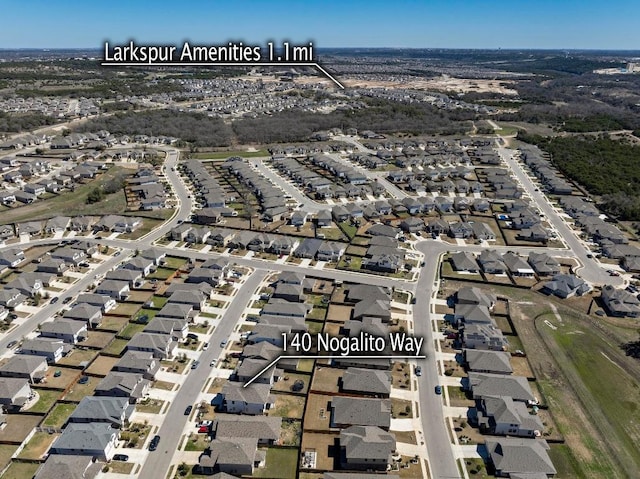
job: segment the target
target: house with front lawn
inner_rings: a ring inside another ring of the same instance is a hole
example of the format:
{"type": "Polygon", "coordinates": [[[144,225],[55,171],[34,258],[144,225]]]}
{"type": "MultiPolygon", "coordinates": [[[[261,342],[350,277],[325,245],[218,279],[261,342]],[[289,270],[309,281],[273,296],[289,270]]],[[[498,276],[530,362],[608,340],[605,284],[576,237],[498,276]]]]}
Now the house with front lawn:
{"type": "Polygon", "coordinates": [[[137,332],[126,345],[126,351],[130,351],[151,352],[156,359],[168,359],[173,357],[178,344],[170,335],[162,334],[156,334],[144,332],[137,332]]]}
{"type": "MultiPolygon", "coordinates": [[[[394,435],[376,426],[352,426],[343,429],[340,433],[339,443],[340,447],[340,460],[342,468],[350,470],[371,470],[386,471],[389,465],[393,463],[392,455],[396,452],[396,440],[394,435]]],[[[352,473],[351,477],[360,477],[352,473]]]]}
{"type": "Polygon", "coordinates": [[[125,397],[113,397],[85,396],[76,407],[70,417],[68,418],[67,423],[105,423],[110,424],[113,428],[122,429],[129,420],[136,407],[129,402],[125,397]]]}
{"type": "Polygon", "coordinates": [[[153,354],[149,352],[131,351],[126,351],[125,353],[113,367],[111,371],[118,372],[141,374],[146,379],[151,381],[155,380],[156,373],[161,369],[161,365],[160,360],[154,358],[153,354]]]}
{"type": "Polygon", "coordinates": [[[144,378],[142,374],[111,371],[100,382],[97,386],[94,392],[94,396],[120,397],[127,398],[131,404],[135,404],[137,400],[143,398],[147,392],[150,386],[150,381],[144,378]]]}
{"type": "Polygon", "coordinates": [[[557,472],[548,454],[549,446],[546,441],[539,439],[509,438],[492,438],[486,440],[485,445],[495,472],[496,477],[519,478],[532,478],[553,477],[557,472]]]}
{"type": "Polygon", "coordinates": [[[61,318],[50,321],[45,322],[40,325],[40,336],[47,338],[59,339],[69,344],[75,344],[87,338],[87,324],[81,321],[70,319],[61,318]]]}
{"type": "Polygon", "coordinates": [[[26,339],[22,342],[20,352],[21,354],[43,356],[50,363],[56,363],[71,350],[71,346],[66,344],[64,341],[58,339],[44,338],[37,338],[33,339],[26,339]]]}
{"type": "Polygon", "coordinates": [[[103,315],[102,310],[99,306],[95,306],[85,303],[75,305],[68,311],[64,313],[63,318],[70,319],[78,321],[82,321],[90,327],[95,328],[101,324],[103,315]]]}
{"type": "Polygon", "coordinates": [[[57,454],[90,456],[97,460],[106,461],[111,460],[119,438],[119,430],[112,428],[110,424],[102,422],[93,422],[89,423],[69,423],[62,433],[55,441],[49,451],[49,454],[57,454]]]}
{"type": "Polygon", "coordinates": [[[528,437],[532,438],[541,435],[544,429],[543,424],[539,416],[532,414],[525,403],[518,401],[514,401],[511,397],[505,396],[492,397],[488,396],[477,401],[476,414],[475,420],[483,433],[488,434],[511,436],[528,437]]]}

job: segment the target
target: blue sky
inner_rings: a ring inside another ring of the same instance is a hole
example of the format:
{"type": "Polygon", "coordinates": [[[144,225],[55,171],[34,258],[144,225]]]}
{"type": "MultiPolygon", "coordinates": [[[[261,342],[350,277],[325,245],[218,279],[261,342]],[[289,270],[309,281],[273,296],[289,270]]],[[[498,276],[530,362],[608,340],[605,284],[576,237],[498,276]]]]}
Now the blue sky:
{"type": "Polygon", "coordinates": [[[4,0],[0,8],[0,48],[24,48],[101,47],[105,39],[115,44],[133,39],[141,43],[180,44],[186,40],[201,44],[217,44],[235,40],[262,46],[269,38],[277,42],[288,39],[294,44],[313,40],[317,47],[494,48],[624,49],[640,49],[640,0],[603,1],[599,0],[444,0],[352,1],[316,0],[298,1],[205,0],[176,2],[164,0],[150,2],[117,0],[104,1],[50,0],[4,0]]]}

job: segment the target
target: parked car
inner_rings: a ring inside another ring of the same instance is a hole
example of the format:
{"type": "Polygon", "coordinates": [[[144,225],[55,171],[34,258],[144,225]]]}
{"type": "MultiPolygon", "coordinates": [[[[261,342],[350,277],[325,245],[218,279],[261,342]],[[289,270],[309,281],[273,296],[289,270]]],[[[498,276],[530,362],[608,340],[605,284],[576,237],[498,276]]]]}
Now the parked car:
{"type": "Polygon", "coordinates": [[[415,375],[417,376],[421,376],[422,374],[421,366],[416,366],[415,369],[415,375]]]}
{"type": "Polygon", "coordinates": [[[12,348],[18,344],[18,341],[12,341],[7,344],[7,348],[12,348]]]}
{"type": "Polygon", "coordinates": [[[441,395],[442,393],[442,386],[440,385],[436,385],[435,388],[435,392],[437,395],[441,395]]]}
{"type": "Polygon", "coordinates": [[[66,297],[65,299],[64,297],[63,304],[67,304],[73,299],[70,297],[66,297]]]}
{"type": "Polygon", "coordinates": [[[184,415],[187,416],[192,412],[194,406],[190,405],[185,409],[184,415]]]}
{"type": "Polygon", "coordinates": [[[209,343],[207,342],[206,341],[203,345],[203,346],[202,350],[204,351],[208,349],[209,343]]]}
{"type": "Polygon", "coordinates": [[[191,364],[191,368],[192,370],[197,368],[199,365],[199,361],[195,360],[197,361],[195,361],[191,364]]]}
{"type": "Polygon", "coordinates": [[[113,456],[113,460],[116,461],[121,461],[125,462],[129,460],[129,456],[125,454],[116,454],[113,456]]]}
{"type": "Polygon", "coordinates": [[[212,360],[210,363],[210,367],[214,367],[215,365],[215,360],[212,360]]]}
{"type": "Polygon", "coordinates": [[[160,440],[160,436],[159,435],[155,435],[152,439],[149,445],[149,449],[150,451],[154,451],[156,450],[160,440]]]}
{"type": "Polygon", "coordinates": [[[229,342],[226,340],[222,340],[220,344],[220,347],[224,348],[227,344],[229,342]]]}
{"type": "Polygon", "coordinates": [[[50,304],[54,304],[58,302],[59,298],[57,297],[53,297],[50,302],[50,304]]]}

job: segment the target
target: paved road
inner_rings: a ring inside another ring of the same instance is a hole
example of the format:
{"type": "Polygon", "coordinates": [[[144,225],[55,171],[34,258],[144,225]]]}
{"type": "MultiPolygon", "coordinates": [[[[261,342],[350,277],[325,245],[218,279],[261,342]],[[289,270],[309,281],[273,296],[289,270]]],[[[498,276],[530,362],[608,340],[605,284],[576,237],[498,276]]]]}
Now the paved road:
{"type": "Polygon", "coordinates": [[[438,375],[433,328],[432,327],[430,309],[431,297],[434,292],[434,283],[438,269],[439,255],[429,243],[425,242],[417,244],[417,249],[425,254],[425,265],[422,269],[417,286],[416,302],[413,311],[415,335],[425,337],[423,353],[428,357],[421,362],[422,370],[422,376],[418,378],[419,384],[419,395],[422,426],[425,437],[432,477],[440,479],[453,478],[459,478],[460,474],[452,451],[450,435],[448,431],[449,427],[444,418],[442,396],[434,394],[435,386],[440,383],[438,375]]]}
{"type": "Polygon", "coordinates": [[[24,336],[32,332],[36,329],[37,325],[53,317],[58,311],[64,307],[63,300],[68,297],[72,297],[84,291],[93,281],[94,276],[98,274],[104,274],[108,271],[127,259],[127,255],[120,256],[111,258],[99,266],[89,274],[76,282],[60,295],[57,304],[45,304],[40,310],[17,327],[7,333],[3,333],[0,342],[0,352],[4,352],[7,344],[12,341],[19,341],[24,336]]]}
{"type": "Polygon", "coordinates": [[[611,284],[618,286],[623,283],[622,277],[611,277],[596,259],[586,257],[589,252],[583,243],[559,215],[549,202],[545,194],[537,188],[520,163],[512,157],[514,150],[505,148],[498,148],[499,154],[512,171],[525,191],[546,217],[551,224],[569,247],[573,255],[583,266],[579,270],[580,276],[587,281],[596,285],[611,284]]]}
{"type": "Polygon", "coordinates": [[[161,436],[158,449],[150,453],[138,477],[142,479],[155,479],[165,477],[170,467],[173,456],[178,447],[181,436],[188,418],[184,413],[186,407],[193,404],[211,372],[209,365],[210,361],[217,360],[222,350],[220,342],[229,338],[243,312],[250,304],[252,295],[268,272],[263,270],[253,272],[238,291],[234,299],[224,314],[218,327],[214,331],[210,343],[210,347],[201,354],[199,367],[189,372],[186,379],[172,402],[165,419],[157,434],[161,436]]]}

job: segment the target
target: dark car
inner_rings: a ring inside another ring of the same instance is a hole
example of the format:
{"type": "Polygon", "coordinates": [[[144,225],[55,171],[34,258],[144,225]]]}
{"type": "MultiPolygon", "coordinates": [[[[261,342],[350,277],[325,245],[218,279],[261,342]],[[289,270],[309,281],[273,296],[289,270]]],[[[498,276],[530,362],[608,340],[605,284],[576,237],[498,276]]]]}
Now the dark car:
{"type": "Polygon", "coordinates": [[[191,364],[191,368],[192,370],[197,368],[199,365],[199,361],[197,360],[195,361],[191,364]]]}
{"type": "Polygon", "coordinates": [[[58,302],[59,298],[57,297],[53,297],[50,302],[50,304],[54,304],[58,302]]]}
{"type": "Polygon", "coordinates": [[[442,386],[440,385],[436,385],[435,388],[435,392],[437,395],[441,395],[442,393],[442,386]]]}
{"type": "Polygon", "coordinates": [[[125,462],[129,460],[129,456],[125,454],[116,454],[113,456],[113,460],[116,461],[121,461],[125,462]]]}
{"type": "Polygon", "coordinates": [[[415,369],[415,375],[417,376],[421,376],[422,374],[422,370],[420,366],[416,366],[415,369]]]}
{"type": "Polygon", "coordinates": [[[67,297],[63,300],[63,304],[68,304],[72,299],[71,297],[67,297]]]}
{"type": "Polygon", "coordinates": [[[194,406],[190,405],[185,409],[184,415],[188,416],[192,411],[194,406]]]}
{"type": "Polygon", "coordinates": [[[149,449],[150,451],[154,451],[156,450],[160,440],[160,436],[159,435],[155,435],[152,439],[149,445],[149,449]]]}
{"type": "Polygon", "coordinates": [[[78,381],[79,384],[87,384],[89,381],[89,377],[87,376],[81,376],[79,380],[78,381]]]}
{"type": "Polygon", "coordinates": [[[7,344],[7,348],[12,348],[18,344],[18,341],[12,341],[7,344]]]}

